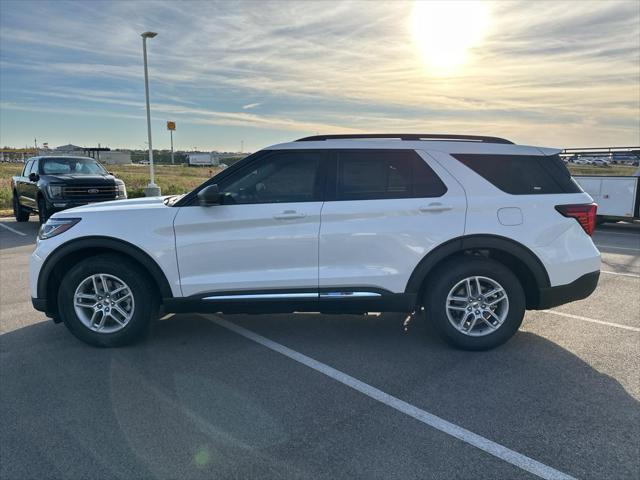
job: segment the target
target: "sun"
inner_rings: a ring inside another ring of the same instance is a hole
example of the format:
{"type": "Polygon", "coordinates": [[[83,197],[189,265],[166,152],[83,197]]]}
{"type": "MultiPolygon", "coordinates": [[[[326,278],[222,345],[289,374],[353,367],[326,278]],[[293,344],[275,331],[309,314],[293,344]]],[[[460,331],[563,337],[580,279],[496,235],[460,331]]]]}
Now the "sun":
{"type": "Polygon", "coordinates": [[[449,1],[416,1],[413,8],[411,20],[411,28],[414,41],[421,53],[426,66],[435,73],[450,73],[456,70],[467,61],[469,50],[481,43],[489,27],[490,13],[489,4],[483,1],[461,1],[451,0],[449,1]]]}

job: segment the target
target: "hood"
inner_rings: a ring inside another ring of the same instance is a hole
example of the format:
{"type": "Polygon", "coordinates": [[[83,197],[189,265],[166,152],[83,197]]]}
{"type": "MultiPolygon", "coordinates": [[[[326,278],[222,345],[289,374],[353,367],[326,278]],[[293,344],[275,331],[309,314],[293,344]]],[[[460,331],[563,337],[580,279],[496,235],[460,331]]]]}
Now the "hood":
{"type": "Polygon", "coordinates": [[[59,175],[40,175],[45,178],[50,182],[54,183],[59,182],[68,185],[113,185],[116,183],[116,179],[113,175],[107,174],[97,175],[99,174],[63,174],[59,175]]]}
{"type": "Polygon", "coordinates": [[[155,208],[172,208],[165,205],[164,201],[168,196],[161,196],[159,197],[147,197],[101,202],[81,206],[65,210],[54,215],[61,217],[67,217],[71,216],[75,213],[79,214],[90,213],[103,213],[115,211],[123,213],[127,211],[138,211],[142,209],[155,208]]]}

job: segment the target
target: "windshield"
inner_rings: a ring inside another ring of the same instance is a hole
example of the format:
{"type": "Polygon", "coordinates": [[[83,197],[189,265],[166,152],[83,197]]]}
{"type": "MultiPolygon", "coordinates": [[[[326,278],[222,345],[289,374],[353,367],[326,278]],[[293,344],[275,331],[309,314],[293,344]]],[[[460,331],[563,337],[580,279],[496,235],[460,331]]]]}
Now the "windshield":
{"type": "Polygon", "coordinates": [[[88,158],[46,158],[42,160],[41,165],[42,174],[49,175],[72,174],[84,175],[91,174],[107,174],[107,172],[96,160],[88,158]]]}

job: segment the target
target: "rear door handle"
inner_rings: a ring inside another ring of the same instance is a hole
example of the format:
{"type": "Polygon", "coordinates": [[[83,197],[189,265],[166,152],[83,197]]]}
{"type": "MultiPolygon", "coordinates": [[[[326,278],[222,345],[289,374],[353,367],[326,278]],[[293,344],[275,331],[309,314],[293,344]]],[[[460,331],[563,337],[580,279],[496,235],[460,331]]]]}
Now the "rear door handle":
{"type": "Polygon", "coordinates": [[[296,210],[286,210],[281,213],[273,216],[274,219],[283,220],[302,218],[303,218],[307,215],[305,213],[294,211],[296,210]]]}
{"type": "Polygon", "coordinates": [[[453,207],[449,205],[443,205],[442,203],[437,202],[433,203],[430,203],[430,204],[419,207],[420,212],[441,212],[451,210],[453,209],[453,207]]]}

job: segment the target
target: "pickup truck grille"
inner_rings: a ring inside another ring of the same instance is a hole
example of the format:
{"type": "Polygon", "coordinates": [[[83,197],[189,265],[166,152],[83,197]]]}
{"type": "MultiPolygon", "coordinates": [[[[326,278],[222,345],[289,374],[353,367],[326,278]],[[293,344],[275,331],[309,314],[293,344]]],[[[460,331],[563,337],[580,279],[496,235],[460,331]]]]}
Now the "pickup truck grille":
{"type": "Polygon", "coordinates": [[[63,187],[63,197],[73,199],[85,199],[102,200],[115,199],[117,192],[117,188],[115,185],[97,186],[79,186],[75,185],[73,186],[67,186],[63,187]]]}

